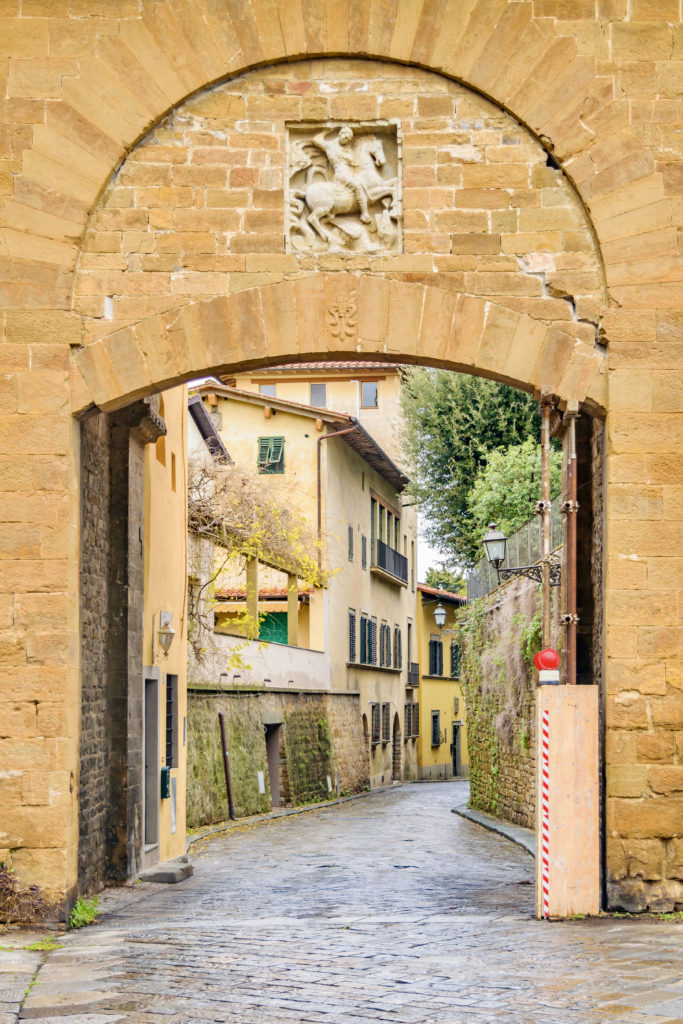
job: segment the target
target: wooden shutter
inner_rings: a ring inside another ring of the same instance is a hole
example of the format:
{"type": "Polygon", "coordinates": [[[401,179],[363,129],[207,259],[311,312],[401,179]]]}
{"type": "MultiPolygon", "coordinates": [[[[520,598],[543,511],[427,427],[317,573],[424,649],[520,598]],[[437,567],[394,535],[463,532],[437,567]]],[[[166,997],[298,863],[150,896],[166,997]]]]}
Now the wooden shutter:
{"type": "Polygon", "coordinates": [[[356,613],[350,610],[349,615],[349,662],[356,662],[356,613]]]}

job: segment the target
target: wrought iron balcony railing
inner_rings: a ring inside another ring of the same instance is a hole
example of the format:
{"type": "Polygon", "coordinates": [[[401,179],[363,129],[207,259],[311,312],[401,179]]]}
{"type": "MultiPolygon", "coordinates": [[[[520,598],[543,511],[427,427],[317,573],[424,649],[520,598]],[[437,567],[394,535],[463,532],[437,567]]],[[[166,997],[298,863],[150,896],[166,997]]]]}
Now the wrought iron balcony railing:
{"type": "Polygon", "coordinates": [[[373,567],[381,570],[396,578],[402,582],[407,584],[408,578],[408,562],[407,558],[378,538],[375,542],[375,557],[373,567]]]}

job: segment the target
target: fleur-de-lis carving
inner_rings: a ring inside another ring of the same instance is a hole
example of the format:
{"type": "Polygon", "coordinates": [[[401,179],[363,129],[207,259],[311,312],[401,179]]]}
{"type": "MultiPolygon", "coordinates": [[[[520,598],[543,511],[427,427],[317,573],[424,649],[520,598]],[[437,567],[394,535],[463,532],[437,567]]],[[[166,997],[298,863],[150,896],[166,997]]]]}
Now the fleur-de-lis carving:
{"type": "Polygon", "coordinates": [[[357,306],[356,297],[354,296],[348,299],[346,303],[339,303],[331,305],[328,310],[330,334],[341,341],[354,337],[356,332],[357,322],[357,306]]]}

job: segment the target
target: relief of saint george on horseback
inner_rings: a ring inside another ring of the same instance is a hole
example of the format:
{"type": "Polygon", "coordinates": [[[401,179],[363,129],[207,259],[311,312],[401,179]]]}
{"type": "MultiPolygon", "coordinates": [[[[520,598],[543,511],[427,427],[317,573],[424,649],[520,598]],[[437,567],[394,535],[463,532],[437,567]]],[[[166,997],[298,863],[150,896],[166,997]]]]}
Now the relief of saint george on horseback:
{"type": "Polygon", "coordinates": [[[382,139],[371,133],[359,133],[356,137],[350,126],[345,125],[337,129],[324,129],[306,138],[294,140],[290,148],[289,165],[290,195],[290,236],[295,248],[352,248],[356,250],[371,250],[394,247],[398,234],[396,222],[399,216],[397,207],[398,177],[383,177],[381,170],[387,163],[382,139]],[[381,205],[382,209],[372,212],[372,205],[381,205]]]}

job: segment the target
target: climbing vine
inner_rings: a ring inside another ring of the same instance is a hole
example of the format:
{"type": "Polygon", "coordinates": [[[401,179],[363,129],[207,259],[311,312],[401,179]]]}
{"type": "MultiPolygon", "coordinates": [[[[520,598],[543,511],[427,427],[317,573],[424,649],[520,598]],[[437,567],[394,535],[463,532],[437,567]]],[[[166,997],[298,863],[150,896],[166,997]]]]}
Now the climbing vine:
{"type": "Polygon", "coordinates": [[[473,807],[531,827],[533,823],[535,786],[535,682],[532,658],[541,646],[540,588],[530,581],[520,579],[497,589],[485,597],[471,602],[460,613],[457,629],[462,653],[461,682],[467,717],[471,792],[470,803],[473,807]]]}

